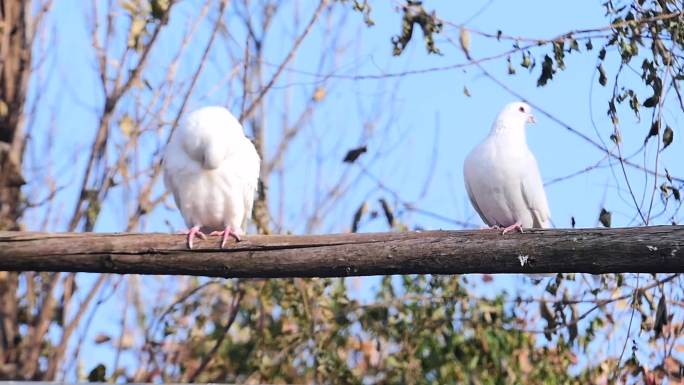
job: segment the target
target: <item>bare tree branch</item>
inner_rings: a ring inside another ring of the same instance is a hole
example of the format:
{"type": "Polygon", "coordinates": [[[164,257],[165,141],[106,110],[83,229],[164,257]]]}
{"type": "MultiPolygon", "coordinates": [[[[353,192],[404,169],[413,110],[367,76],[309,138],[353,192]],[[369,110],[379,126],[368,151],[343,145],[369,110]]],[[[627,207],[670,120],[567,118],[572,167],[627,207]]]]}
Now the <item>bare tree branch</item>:
{"type": "MultiPolygon", "coordinates": [[[[238,289],[237,295],[233,298],[227,322],[223,328],[221,335],[215,342],[210,352],[205,356],[203,358],[199,366],[189,377],[188,382],[195,382],[198,376],[202,373],[209,363],[215,356],[229,331],[237,316],[240,307],[240,303],[244,295],[244,290],[238,289]]],[[[239,286],[239,281],[235,284],[239,286]]]]}
{"type": "Polygon", "coordinates": [[[87,296],[79,306],[76,314],[71,321],[65,324],[63,334],[59,344],[55,349],[52,354],[45,377],[48,378],[55,378],[56,371],[58,370],[66,351],[71,336],[76,329],[80,324],[81,319],[89,307],[90,302],[94,299],[99,290],[110,276],[102,274],[97,279],[89,291],[87,296]]]}
{"type": "Polygon", "coordinates": [[[298,48],[315,24],[328,2],[327,0],[321,0],[305,29],[297,38],[294,42],[292,47],[285,58],[281,63],[274,74],[269,81],[259,92],[252,102],[240,116],[239,120],[242,121],[250,117],[263,98],[275,83],[283,71],[285,67],[294,56],[298,48]]]}
{"type": "Polygon", "coordinates": [[[34,324],[30,326],[28,334],[28,343],[22,353],[23,360],[22,375],[24,379],[32,379],[35,375],[39,364],[38,359],[42,349],[42,342],[52,321],[55,309],[56,302],[56,298],[53,294],[59,280],[60,274],[53,273],[47,277],[48,282],[45,288],[43,288],[44,294],[44,299],[38,316],[34,324]]]}

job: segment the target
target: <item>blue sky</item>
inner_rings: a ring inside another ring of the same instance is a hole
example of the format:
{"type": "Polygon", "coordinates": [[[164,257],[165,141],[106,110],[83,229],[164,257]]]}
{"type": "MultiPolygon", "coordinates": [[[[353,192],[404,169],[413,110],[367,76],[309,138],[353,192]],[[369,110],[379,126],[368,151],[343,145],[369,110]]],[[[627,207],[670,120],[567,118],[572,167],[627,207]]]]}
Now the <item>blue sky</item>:
{"type": "MultiPolygon", "coordinates": [[[[267,158],[273,155],[280,138],[283,120],[292,123],[315,88],[325,83],[326,95],[284,159],[284,176],[271,179],[271,205],[274,212],[283,211],[282,231],[306,232],[306,218],[327,190],[347,172],[348,187],[338,204],[325,213],[313,233],[348,231],[353,213],[365,199],[377,211],[377,199],[386,198],[401,212],[401,201],[448,218],[482,225],[466,198],[461,170],[465,156],[486,134],[500,107],[517,98],[491,81],[477,67],[430,71],[422,74],[376,79],[350,79],[355,76],[373,76],[466,63],[463,53],[448,40],[458,42],[458,25],[471,18],[466,26],[485,32],[546,39],[573,30],[605,26],[609,23],[599,2],[497,1],[447,2],[425,1],[425,7],[449,22],[435,40],[443,55],[426,55],[419,30],[401,57],[392,57],[390,39],[400,31],[399,1],[372,3],[375,26],[367,29],[360,15],[337,3],[333,14],[325,16],[329,25],[343,24],[337,39],[343,49],[320,64],[320,53],[330,49],[331,36],[323,26],[316,26],[266,100],[267,158]],[[341,163],[347,150],[365,144],[369,151],[352,167],[341,163]],[[334,76],[326,83],[315,73],[334,76]],[[466,86],[472,96],[463,95],[466,86]]],[[[55,219],[47,229],[62,232],[73,209],[73,197],[79,186],[86,150],[93,139],[103,98],[98,86],[95,57],[89,47],[88,21],[90,16],[78,0],[56,1],[43,44],[56,44],[33,87],[30,98],[42,97],[31,127],[33,142],[26,157],[29,169],[50,170],[59,184],[67,186],[58,196],[55,219]]],[[[518,94],[594,140],[608,143],[613,128],[605,112],[611,89],[599,85],[595,76],[600,41],[595,39],[592,53],[574,53],[566,57],[567,70],[559,71],[546,87],[536,87],[539,64],[531,74],[519,67],[516,76],[508,76],[506,58],[484,63],[484,67],[518,94]]],[[[619,167],[603,168],[546,187],[555,226],[567,228],[573,215],[579,227],[595,227],[601,206],[613,212],[613,226],[639,225],[619,167]]],[[[536,112],[537,124],[528,128],[528,144],[536,156],[545,182],[572,173],[599,161],[605,155],[542,114],[536,112]]],[[[190,101],[190,109],[209,104],[222,104],[239,113],[239,82],[222,83],[227,71],[228,52],[239,50],[245,34],[233,9],[227,15],[229,36],[211,52],[210,63],[197,84],[198,96],[190,101]]],[[[291,45],[291,39],[309,18],[315,2],[292,2],[280,12],[265,43],[266,61],[279,64],[291,45]],[[299,27],[293,27],[293,4],[299,4],[299,27]]],[[[202,2],[185,0],[178,3],[151,61],[160,67],[167,63],[187,24],[202,2]]],[[[97,232],[123,231],[131,206],[123,189],[115,189],[97,224],[97,232]]],[[[675,130],[675,141],[658,160],[674,175],[683,175],[684,153],[677,136],[681,112],[672,99],[666,105],[665,119],[675,130]]],[[[650,117],[644,112],[641,122],[622,109],[621,126],[627,155],[639,148],[650,126],[650,117]]],[[[143,231],[167,231],[184,227],[177,211],[160,206],[146,219],[143,231]]],[[[98,311],[92,333],[110,329],[121,311],[121,293],[98,311]]],[[[477,59],[509,50],[512,44],[472,35],[471,54],[477,59]]],[[[400,216],[409,226],[430,229],[457,229],[456,224],[417,213],[400,216]]],[[[186,76],[198,61],[210,30],[205,25],[179,68],[179,76],[186,76]]],[[[630,168],[628,175],[638,198],[648,201],[654,180],[630,168]]],[[[168,128],[146,138],[140,159],[147,162],[163,140],[168,128]]],[[[85,367],[90,369],[104,352],[102,347],[86,346],[85,367]]],[[[28,226],[37,230],[46,212],[39,208],[28,213],[28,226]]],[[[386,231],[386,225],[380,219],[362,222],[361,231],[386,231]]],[[[605,64],[610,79],[619,64],[610,53],[605,64]]],[[[108,150],[112,158],[125,138],[116,135],[108,150]]],[[[499,277],[493,289],[505,287],[516,281],[515,277],[499,277]]],[[[652,167],[655,150],[652,143],[647,150],[647,166],[652,167]]],[[[638,75],[627,74],[634,88],[642,90],[638,75]]],[[[550,51],[549,46],[532,50],[537,58],[550,51]]],[[[152,69],[145,75],[154,83],[162,80],[152,69]]],[[[120,108],[134,110],[134,100],[125,100],[120,108]]],[[[374,279],[365,279],[360,292],[373,285],[374,279]]],[[[117,23],[123,27],[129,22],[124,14],[117,23]]],[[[82,276],[84,286],[93,281],[91,276],[82,276]]],[[[275,66],[266,64],[265,73],[272,73],[275,66]]],[[[514,54],[511,61],[520,63],[520,54],[514,54]]],[[[655,223],[669,223],[665,217],[655,223]]],[[[143,280],[154,285],[157,279],[143,280]]],[[[644,162],[640,154],[634,161],[644,162]]],[[[160,182],[157,195],[164,190],[160,182]]]]}

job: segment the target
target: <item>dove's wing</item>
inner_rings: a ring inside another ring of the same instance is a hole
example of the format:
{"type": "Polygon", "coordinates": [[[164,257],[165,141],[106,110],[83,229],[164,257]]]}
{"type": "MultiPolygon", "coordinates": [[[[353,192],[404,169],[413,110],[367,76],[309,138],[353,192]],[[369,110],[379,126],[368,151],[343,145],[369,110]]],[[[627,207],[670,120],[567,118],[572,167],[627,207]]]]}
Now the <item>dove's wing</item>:
{"type": "Polygon", "coordinates": [[[472,205],[484,223],[490,226],[498,225],[495,212],[501,211],[497,204],[497,194],[491,183],[497,183],[492,178],[494,174],[489,166],[491,154],[491,143],[485,142],[475,147],[467,157],[464,163],[464,180],[467,193],[472,205]]]}
{"type": "Polygon", "coordinates": [[[195,175],[201,172],[202,168],[201,164],[191,158],[182,145],[182,138],[183,132],[176,130],[170,139],[164,154],[163,165],[164,183],[167,190],[173,195],[176,206],[180,211],[188,227],[195,225],[184,210],[183,199],[184,194],[188,188],[197,188],[190,176],[195,175]]]}
{"type": "Polygon", "coordinates": [[[466,173],[465,184],[466,190],[469,198],[475,210],[483,221],[489,226],[493,226],[484,214],[483,210],[480,208],[478,204],[475,196],[472,191],[469,180],[468,175],[470,174],[466,173]]]}
{"type": "Polygon", "coordinates": [[[172,195],[177,208],[181,207],[179,199],[179,185],[174,178],[170,172],[164,172],[164,176],[163,178],[165,187],[172,195]]]}
{"type": "Polygon", "coordinates": [[[242,229],[246,230],[247,222],[251,216],[255,197],[258,187],[258,181],[260,169],[260,158],[254,146],[250,140],[245,137],[240,153],[241,162],[242,164],[239,170],[239,175],[243,182],[242,191],[242,201],[244,205],[244,217],[241,222],[242,229]]]}
{"type": "Polygon", "coordinates": [[[545,191],[536,159],[532,153],[528,151],[527,157],[521,166],[524,167],[521,182],[521,189],[523,198],[532,215],[533,223],[533,228],[548,228],[550,225],[550,212],[545,191]]]}

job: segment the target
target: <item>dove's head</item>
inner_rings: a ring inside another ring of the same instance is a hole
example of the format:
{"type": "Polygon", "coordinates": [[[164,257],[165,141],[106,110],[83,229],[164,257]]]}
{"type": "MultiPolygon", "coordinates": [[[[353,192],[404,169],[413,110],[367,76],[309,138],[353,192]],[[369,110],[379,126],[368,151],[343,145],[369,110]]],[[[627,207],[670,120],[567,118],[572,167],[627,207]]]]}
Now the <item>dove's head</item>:
{"type": "Polygon", "coordinates": [[[244,136],[244,132],[242,126],[227,108],[219,106],[207,106],[194,111],[188,115],[186,123],[186,129],[193,132],[197,135],[215,136],[221,134],[226,134],[230,137],[239,137],[244,136]]]}
{"type": "Polygon", "coordinates": [[[519,130],[523,131],[526,124],[536,122],[531,110],[531,108],[527,103],[521,102],[513,102],[508,104],[502,109],[497,118],[494,125],[493,130],[499,131],[506,130],[519,130]]]}
{"type": "Polygon", "coordinates": [[[242,126],[234,116],[225,108],[217,106],[210,106],[198,109],[189,114],[184,125],[180,126],[178,134],[184,151],[194,160],[200,163],[206,168],[217,168],[220,162],[224,159],[246,140],[242,126]]]}

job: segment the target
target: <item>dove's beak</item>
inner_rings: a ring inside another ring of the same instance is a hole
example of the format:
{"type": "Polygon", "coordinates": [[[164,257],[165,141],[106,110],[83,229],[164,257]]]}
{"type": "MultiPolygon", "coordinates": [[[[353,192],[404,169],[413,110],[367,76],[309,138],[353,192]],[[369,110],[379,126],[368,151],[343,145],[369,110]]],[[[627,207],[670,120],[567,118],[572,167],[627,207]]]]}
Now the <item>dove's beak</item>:
{"type": "Polygon", "coordinates": [[[528,115],[527,123],[534,124],[536,123],[536,121],[535,117],[531,114],[528,115]]]}

